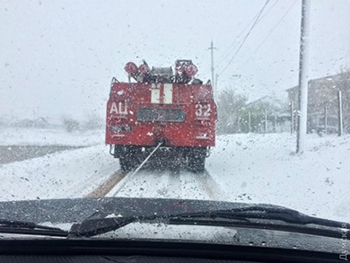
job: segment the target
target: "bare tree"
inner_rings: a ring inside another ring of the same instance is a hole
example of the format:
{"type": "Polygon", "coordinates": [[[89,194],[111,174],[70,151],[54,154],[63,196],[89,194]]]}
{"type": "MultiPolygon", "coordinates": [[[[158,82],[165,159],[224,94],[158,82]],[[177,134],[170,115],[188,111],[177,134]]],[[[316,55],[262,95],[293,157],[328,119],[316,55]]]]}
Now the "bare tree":
{"type": "Polygon", "coordinates": [[[218,97],[217,105],[218,107],[218,123],[217,127],[218,129],[218,133],[236,133],[241,131],[241,117],[246,105],[247,101],[247,97],[236,93],[232,90],[224,90],[218,97]]]}
{"type": "Polygon", "coordinates": [[[90,113],[86,115],[86,120],[83,126],[85,130],[92,130],[101,129],[104,127],[105,123],[103,118],[97,114],[95,113],[90,113]]]}
{"type": "Polygon", "coordinates": [[[79,130],[79,125],[80,127],[79,121],[76,120],[70,117],[64,117],[62,118],[63,120],[63,124],[67,132],[71,133],[72,132],[76,130],[79,130]]]}

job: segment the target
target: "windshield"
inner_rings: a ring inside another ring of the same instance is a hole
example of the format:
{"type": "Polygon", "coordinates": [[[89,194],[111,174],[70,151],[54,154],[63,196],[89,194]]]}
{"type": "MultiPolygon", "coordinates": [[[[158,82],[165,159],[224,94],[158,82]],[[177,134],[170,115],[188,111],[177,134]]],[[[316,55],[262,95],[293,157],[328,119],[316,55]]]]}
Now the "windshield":
{"type": "MultiPolygon", "coordinates": [[[[189,199],[283,206],[311,216],[350,223],[350,62],[350,2],[345,0],[329,1],[325,0],[309,1],[303,6],[301,0],[197,1],[136,1],[2,1],[0,7],[1,36],[0,41],[0,202],[50,199],[71,200],[81,198],[86,201],[101,197],[128,198],[179,199],[189,199]]],[[[87,218],[93,210],[66,222],[60,217],[59,223],[72,223],[87,218]]],[[[16,220],[20,211],[19,206],[17,211],[0,211],[9,219],[16,220]]],[[[48,224],[54,224],[57,215],[53,214],[48,224]]],[[[105,214],[118,216],[118,210],[105,214]]],[[[42,218],[37,220],[33,222],[43,224],[42,218]]],[[[39,213],[34,206],[32,214],[39,213]]]]}

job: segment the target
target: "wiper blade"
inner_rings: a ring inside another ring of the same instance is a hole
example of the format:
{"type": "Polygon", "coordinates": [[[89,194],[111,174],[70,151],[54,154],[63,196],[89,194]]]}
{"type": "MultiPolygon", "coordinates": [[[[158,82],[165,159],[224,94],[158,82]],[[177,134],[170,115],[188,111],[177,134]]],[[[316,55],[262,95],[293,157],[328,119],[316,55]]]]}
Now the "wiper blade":
{"type": "MultiPolygon", "coordinates": [[[[74,237],[88,237],[97,235],[112,231],[134,222],[163,222],[169,224],[191,225],[189,224],[233,227],[255,228],[282,231],[294,232],[324,236],[329,237],[340,237],[340,229],[345,229],[341,231],[346,231],[346,223],[309,216],[301,213],[295,210],[277,206],[265,205],[255,205],[251,206],[229,209],[208,211],[204,211],[189,213],[180,213],[157,215],[130,216],[124,217],[89,218],[81,223],[74,224],[71,229],[69,236],[74,237]]],[[[350,235],[346,235],[347,239],[350,239],[350,235]]]]}
{"type": "Polygon", "coordinates": [[[67,237],[68,235],[68,231],[63,230],[59,228],[41,225],[33,222],[21,221],[14,221],[2,219],[0,219],[0,233],[6,233],[36,235],[54,236],[67,237]]]}
{"type": "Polygon", "coordinates": [[[183,215],[181,216],[193,218],[195,216],[200,217],[204,217],[217,218],[215,217],[234,219],[232,218],[241,219],[258,219],[277,220],[282,221],[288,223],[302,225],[313,224],[321,226],[343,228],[345,223],[306,215],[292,209],[277,206],[265,205],[255,205],[253,206],[248,206],[248,207],[220,210],[206,212],[194,213],[196,214],[183,215]]]}

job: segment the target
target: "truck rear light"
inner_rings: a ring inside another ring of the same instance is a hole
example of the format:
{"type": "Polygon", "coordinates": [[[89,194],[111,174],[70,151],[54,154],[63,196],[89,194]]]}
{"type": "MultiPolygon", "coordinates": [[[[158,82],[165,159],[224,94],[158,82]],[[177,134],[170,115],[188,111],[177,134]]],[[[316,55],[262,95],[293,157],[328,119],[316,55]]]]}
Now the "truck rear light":
{"type": "Polygon", "coordinates": [[[126,119],[124,118],[112,118],[111,121],[111,125],[113,126],[122,125],[126,123],[126,119]]]}
{"type": "Polygon", "coordinates": [[[210,120],[195,120],[197,126],[201,126],[206,127],[210,126],[210,120]]]}

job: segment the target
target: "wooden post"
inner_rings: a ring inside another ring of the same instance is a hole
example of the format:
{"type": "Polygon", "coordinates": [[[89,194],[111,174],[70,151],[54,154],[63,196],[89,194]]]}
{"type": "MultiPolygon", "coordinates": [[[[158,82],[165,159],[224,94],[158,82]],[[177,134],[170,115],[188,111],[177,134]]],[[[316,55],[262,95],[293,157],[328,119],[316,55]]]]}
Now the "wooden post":
{"type": "Polygon", "coordinates": [[[264,125],[265,123],[264,127],[265,135],[267,132],[267,111],[265,108],[265,118],[264,125]]]}
{"type": "Polygon", "coordinates": [[[293,101],[291,101],[290,106],[291,106],[290,110],[291,124],[291,129],[290,131],[292,135],[294,131],[294,112],[293,114],[294,109],[294,105],[293,101]]]}
{"type": "Polygon", "coordinates": [[[327,106],[325,106],[324,113],[324,124],[325,134],[329,133],[327,132],[328,128],[328,110],[327,106]]]}
{"type": "Polygon", "coordinates": [[[342,94],[340,89],[338,92],[338,136],[341,136],[343,132],[343,123],[342,106],[342,94]]]}
{"type": "Polygon", "coordinates": [[[252,132],[251,131],[251,113],[249,110],[248,115],[248,133],[252,132]]]}

